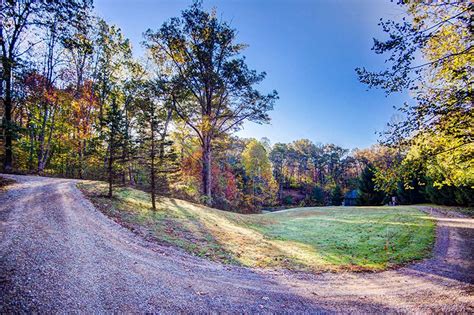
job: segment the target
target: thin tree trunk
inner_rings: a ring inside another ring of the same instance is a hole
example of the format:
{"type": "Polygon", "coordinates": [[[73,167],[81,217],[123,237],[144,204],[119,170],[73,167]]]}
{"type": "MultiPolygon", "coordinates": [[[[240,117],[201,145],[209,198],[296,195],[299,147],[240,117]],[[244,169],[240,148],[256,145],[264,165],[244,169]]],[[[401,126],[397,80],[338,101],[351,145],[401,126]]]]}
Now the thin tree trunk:
{"type": "MultiPolygon", "coordinates": [[[[48,132],[48,137],[46,140],[44,135],[46,132],[46,130],[42,131],[43,133],[41,144],[41,154],[38,158],[38,173],[41,174],[43,173],[50,155],[51,151],[51,144],[55,123],[55,112],[51,110],[51,121],[50,126],[48,132]]],[[[44,127],[46,127],[45,124],[44,127]]]]}
{"type": "Polygon", "coordinates": [[[154,118],[152,117],[150,122],[151,132],[151,149],[150,153],[151,165],[150,169],[151,187],[151,195],[152,207],[153,211],[156,211],[156,195],[155,170],[155,127],[154,118]]]}
{"type": "Polygon", "coordinates": [[[123,147],[122,154],[122,161],[123,165],[122,170],[122,185],[124,186],[126,185],[127,177],[127,169],[129,169],[130,164],[130,160],[129,143],[128,141],[130,137],[130,133],[128,107],[128,102],[130,101],[126,101],[124,109],[125,125],[125,134],[127,138],[126,139],[123,147]]]}
{"type": "Polygon", "coordinates": [[[109,182],[109,198],[112,198],[112,190],[113,172],[113,160],[114,152],[112,140],[111,143],[109,151],[109,155],[108,168],[107,166],[109,178],[108,180],[109,182]]]}
{"type": "Polygon", "coordinates": [[[133,167],[131,163],[129,163],[128,169],[129,185],[131,186],[135,186],[135,181],[133,173],[134,173],[133,167]]]}
{"type": "Polygon", "coordinates": [[[114,132],[112,127],[110,138],[109,156],[108,161],[108,181],[109,185],[108,196],[110,198],[112,198],[113,190],[112,183],[113,185],[113,168],[114,148],[114,132]]]}
{"type": "Polygon", "coordinates": [[[34,132],[33,127],[31,124],[31,119],[32,117],[31,112],[28,112],[28,119],[27,126],[29,138],[29,149],[28,168],[29,173],[33,173],[34,167],[34,132]]]}
{"type": "MultiPolygon", "coordinates": [[[[165,142],[167,134],[168,127],[172,117],[172,111],[171,107],[168,111],[166,120],[164,126],[163,130],[160,136],[159,158],[159,171],[163,173],[163,168],[165,160],[165,142]]],[[[168,192],[168,182],[165,173],[165,175],[160,177],[161,181],[162,193],[164,193],[168,192]]]]}
{"type": "Polygon", "coordinates": [[[78,177],[81,179],[83,179],[83,164],[84,152],[85,140],[79,140],[79,172],[78,177]]]}
{"type": "Polygon", "coordinates": [[[5,152],[4,159],[4,172],[8,173],[13,171],[13,165],[12,142],[13,137],[12,132],[12,110],[11,79],[12,75],[11,68],[11,60],[7,60],[3,63],[4,65],[4,75],[5,87],[4,110],[5,110],[3,123],[4,127],[5,152]]]}
{"type": "Polygon", "coordinates": [[[211,150],[210,139],[207,135],[204,139],[202,149],[202,176],[203,190],[203,194],[206,198],[205,202],[208,206],[212,205],[212,197],[211,186],[212,182],[211,163],[211,150]]]}
{"type": "MultiPolygon", "coordinates": [[[[122,167],[121,178],[122,186],[125,186],[126,184],[126,174],[127,172],[125,167],[122,167]]],[[[122,161],[122,166],[125,166],[127,162],[127,158],[126,157],[127,155],[125,151],[126,151],[126,148],[123,148],[122,152],[121,163],[122,161]]]]}
{"type": "Polygon", "coordinates": [[[37,174],[41,174],[44,168],[43,164],[42,166],[45,147],[45,140],[46,126],[48,113],[48,109],[46,103],[43,103],[43,109],[44,111],[42,119],[42,123],[41,127],[38,142],[39,140],[38,156],[37,174]]]}

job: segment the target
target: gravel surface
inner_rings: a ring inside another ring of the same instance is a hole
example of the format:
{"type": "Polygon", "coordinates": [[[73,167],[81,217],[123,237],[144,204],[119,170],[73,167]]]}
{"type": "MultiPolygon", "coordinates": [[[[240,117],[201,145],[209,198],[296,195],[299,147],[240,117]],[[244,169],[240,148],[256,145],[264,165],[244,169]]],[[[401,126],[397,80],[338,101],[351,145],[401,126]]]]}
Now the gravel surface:
{"type": "Polygon", "coordinates": [[[409,312],[425,313],[438,312],[474,312],[474,219],[459,217],[449,217],[429,208],[422,208],[438,219],[437,238],[433,258],[395,270],[373,273],[335,273],[309,274],[270,270],[253,269],[222,265],[188,255],[178,250],[146,242],[97,211],[75,186],[75,180],[57,179],[29,176],[1,175],[18,181],[0,194],[0,313],[21,312],[77,312],[92,313],[127,312],[200,312],[279,313],[388,312],[392,313],[409,312]]]}

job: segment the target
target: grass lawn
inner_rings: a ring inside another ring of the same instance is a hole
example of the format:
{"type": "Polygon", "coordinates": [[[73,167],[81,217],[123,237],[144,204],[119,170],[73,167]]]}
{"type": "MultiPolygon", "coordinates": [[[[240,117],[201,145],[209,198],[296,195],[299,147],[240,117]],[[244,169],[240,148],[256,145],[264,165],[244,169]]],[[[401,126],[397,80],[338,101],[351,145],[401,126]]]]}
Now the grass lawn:
{"type": "Polygon", "coordinates": [[[107,187],[105,183],[86,181],[77,185],[92,201],[98,208],[121,224],[149,239],[167,245],[177,246],[191,253],[217,261],[253,267],[271,267],[314,272],[323,271],[354,270],[379,270],[425,257],[430,254],[434,238],[435,223],[423,213],[411,207],[334,207],[300,208],[264,214],[246,215],[222,211],[176,199],[161,198],[158,203],[159,208],[155,213],[151,209],[149,194],[130,188],[116,188],[114,199],[105,198],[107,187]]]}

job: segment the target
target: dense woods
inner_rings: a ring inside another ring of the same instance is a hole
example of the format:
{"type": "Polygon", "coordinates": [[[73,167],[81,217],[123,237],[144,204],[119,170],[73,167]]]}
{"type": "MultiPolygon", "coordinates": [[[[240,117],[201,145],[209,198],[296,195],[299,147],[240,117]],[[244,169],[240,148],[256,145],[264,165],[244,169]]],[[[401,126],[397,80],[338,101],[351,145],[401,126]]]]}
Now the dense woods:
{"type": "Polygon", "coordinates": [[[238,41],[236,31],[213,11],[207,12],[199,1],[162,25],[144,32],[145,57],[133,57],[131,45],[118,26],[110,25],[93,14],[92,0],[72,1],[3,1],[0,30],[1,58],[1,94],[4,111],[2,126],[4,136],[2,158],[4,171],[109,181],[109,198],[117,185],[129,185],[150,192],[154,209],[160,195],[174,196],[232,211],[251,212],[282,206],[308,206],[341,205],[346,194],[355,192],[357,205],[379,205],[389,203],[394,195],[400,204],[428,202],[457,205],[474,205],[474,159],[472,97],[472,29],[469,13],[473,5],[463,1],[449,4],[400,3],[408,15],[403,22],[381,21],[382,28],[389,35],[387,40],[374,40],[374,52],[388,55],[389,69],[377,73],[361,68],[356,70],[360,80],[372,87],[380,87],[390,93],[408,89],[414,96],[414,103],[399,108],[406,120],[390,126],[381,136],[381,143],[370,148],[349,150],[333,144],[314,143],[307,139],[271,144],[268,139],[240,139],[233,134],[246,122],[267,123],[278,96],[276,91],[260,91],[259,86],[267,74],[249,68],[243,55],[246,46],[238,41]]]}

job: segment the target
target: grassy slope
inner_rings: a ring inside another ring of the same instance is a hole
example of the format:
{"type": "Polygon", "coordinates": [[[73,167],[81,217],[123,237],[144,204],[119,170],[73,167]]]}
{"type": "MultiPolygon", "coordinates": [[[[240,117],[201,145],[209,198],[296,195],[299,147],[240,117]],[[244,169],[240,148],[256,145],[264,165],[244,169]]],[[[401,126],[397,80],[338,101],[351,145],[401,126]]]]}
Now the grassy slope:
{"type": "Polygon", "coordinates": [[[302,208],[257,215],[244,215],[217,210],[180,200],[162,198],[159,203],[159,210],[152,212],[148,194],[129,188],[118,188],[113,200],[105,199],[106,185],[98,182],[83,182],[78,186],[101,210],[122,224],[147,238],[163,244],[177,246],[196,255],[223,262],[255,267],[280,267],[297,270],[313,271],[334,270],[380,270],[390,266],[422,258],[429,254],[434,240],[434,222],[424,214],[411,207],[344,207],[302,208]]]}

